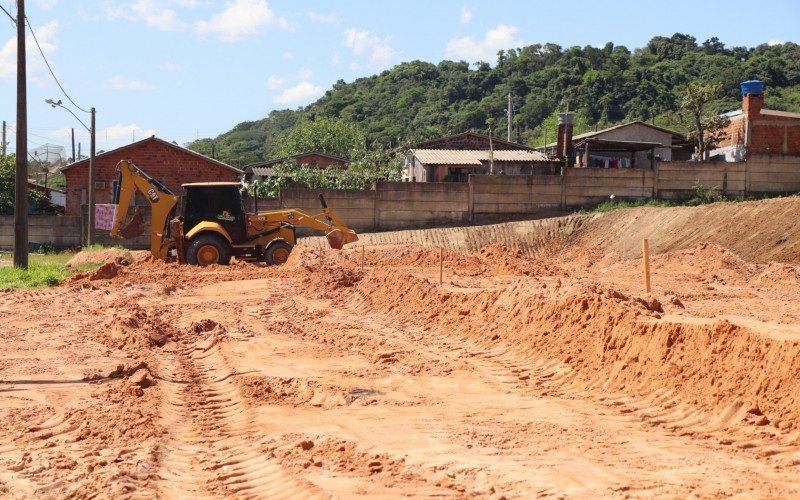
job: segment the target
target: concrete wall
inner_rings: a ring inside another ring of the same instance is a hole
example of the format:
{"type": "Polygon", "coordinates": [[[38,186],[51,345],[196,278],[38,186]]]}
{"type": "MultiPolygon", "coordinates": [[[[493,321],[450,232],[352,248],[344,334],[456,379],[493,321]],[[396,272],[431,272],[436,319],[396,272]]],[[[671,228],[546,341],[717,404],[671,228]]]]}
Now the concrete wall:
{"type": "MultiPolygon", "coordinates": [[[[81,218],[77,217],[42,215],[28,215],[29,243],[48,244],[60,249],[80,246],[81,218]]],[[[0,216],[0,249],[11,249],[14,245],[14,218],[12,214],[5,216],[0,216]]]]}
{"type": "MultiPolygon", "coordinates": [[[[325,189],[313,190],[292,188],[282,191],[279,200],[280,208],[299,208],[313,215],[321,212],[322,208],[319,198],[319,193],[323,195],[330,208],[357,231],[371,230],[374,226],[375,202],[374,191],[364,190],[329,190],[325,189]]],[[[298,235],[311,234],[312,231],[298,228],[298,235]]]]}
{"type": "MultiPolygon", "coordinates": [[[[728,195],[800,192],[800,156],[754,155],[746,162],[735,163],[659,162],[655,171],[647,169],[601,169],[567,168],[562,175],[473,175],[468,183],[418,183],[396,182],[378,183],[374,190],[324,190],[290,189],[283,191],[278,199],[259,199],[259,209],[300,208],[314,214],[321,211],[318,195],[322,193],[332,209],[357,231],[368,232],[449,225],[456,226],[502,218],[527,217],[544,214],[551,209],[593,205],[608,200],[612,194],[618,199],[676,199],[692,197],[696,181],[714,187],[728,195]]],[[[32,216],[31,241],[59,246],[76,246],[80,240],[81,217],[32,216]]],[[[13,243],[13,217],[0,217],[0,247],[9,248],[13,243]]],[[[144,235],[125,244],[133,248],[149,248],[149,227],[144,235]]],[[[105,231],[95,231],[95,241],[104,244],[120,244],[120,240],[110,240],[105,231]]],[[[245,200],[247,210],[254,210],[254,199],[245,200]]],[[[149,207],[142,207],[145,220],[149,222],[149,207]]],[[[300,230],[299,235],[312,234],[306,230],[300,230]]]]}
{"type": "Polygon", "coordinates": [[[471,176],[470,181],[473,214],[515,214],[534,213],[543,208],[559,207],[561,203],[562,183],[562,176],[548,175],[502,176],[481,175],[471,176]]]}
{"type": "Polygon", "coordinates": [[[469,197],[470,187],[468,183],[419,183],[381,182],[376,185],[376,229],[381,230],[448,224],[468,224],[470,220],[469,214],[470,210],[469,197]]]}
{"type": "Polygon", "coordinates": [[[585,206],[608,200],[612,194],[618,199],[642,199],[651,197],[654,173],[648,169],[603,169],[589,168],[575,169],[571,168],[564,171],[564,191],[562,201],[562,206],[585,206]]]}

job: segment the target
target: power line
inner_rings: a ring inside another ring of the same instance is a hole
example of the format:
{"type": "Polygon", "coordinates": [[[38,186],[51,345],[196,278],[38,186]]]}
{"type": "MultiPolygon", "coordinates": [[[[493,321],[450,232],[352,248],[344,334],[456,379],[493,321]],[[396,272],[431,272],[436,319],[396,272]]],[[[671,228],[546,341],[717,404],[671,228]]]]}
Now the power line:
{"type": "Polygon", "coordinates": [[[78,109],[86,113],[90,112],[82,108],[71,98],[62,85],[54,73],[40,45],[33,29],[26,15],[25,20],[34,40],[37,47],[50,73],[57,84],[61,90],[70,102],[78,109]]]}
{"type": "Polygon", "coordinates": [[[16,25],[16,19],[1,5],[0,4],[0,9],[10,18],[12,22],[16,25]]]}

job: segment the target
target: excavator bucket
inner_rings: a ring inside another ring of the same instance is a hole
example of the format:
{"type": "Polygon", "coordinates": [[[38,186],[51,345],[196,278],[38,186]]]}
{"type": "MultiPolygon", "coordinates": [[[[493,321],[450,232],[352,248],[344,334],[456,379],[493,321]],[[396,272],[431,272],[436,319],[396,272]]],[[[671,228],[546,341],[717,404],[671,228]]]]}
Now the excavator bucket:
{"type": "Polygon", "coordinates": [[[145,223],[139,207],[136,207],[134,215],[130,221],[120,230],[119,234],[125,239],[129,239],[134,238],[144,233],[145,227],[145,223]]]}
{"type": "Polygon", "coordinates": [[[331,248],[341,250],[345,244],[354,242],[358,240],[358,236],[353,232],[346,232],[338,229],[334,229],[326,234],[326,237],[331,248]]]}

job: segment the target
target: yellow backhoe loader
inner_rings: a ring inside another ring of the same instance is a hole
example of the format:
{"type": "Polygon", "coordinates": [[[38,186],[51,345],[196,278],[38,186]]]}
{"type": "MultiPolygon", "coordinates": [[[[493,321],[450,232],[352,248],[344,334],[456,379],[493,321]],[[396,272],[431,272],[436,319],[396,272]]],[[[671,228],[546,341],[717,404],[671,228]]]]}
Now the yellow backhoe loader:
{"type": "Polygon", "coordinates": [[[157,259],[167,260],[174,256],[179,262],[199,265],[228,264],[232,256],[242,260],[262,260],[272,265],[285,263],[296,241],[295,227],[303,226],[324,232],[331,247],[337,249],[358,240],[356,233],[328,208],[322,195],[320,199],[323,209],[321,213],[313,215],[298,209],[286,209],[245,213],[241,193],[242,184],[234,182],[183,183],[185,193],[182,216],[173,217],[181,199],[160,182],[129,161],[122,160],[116,165],[119,175],[118,188],[113,201],[116,207],[111,236],[120,239],[128,239],[143,234],[145,223],[138,206],[131,220],[125,223],[135,192],[139,191],[152,207],[150,243],[151,254],[157,259]]]}

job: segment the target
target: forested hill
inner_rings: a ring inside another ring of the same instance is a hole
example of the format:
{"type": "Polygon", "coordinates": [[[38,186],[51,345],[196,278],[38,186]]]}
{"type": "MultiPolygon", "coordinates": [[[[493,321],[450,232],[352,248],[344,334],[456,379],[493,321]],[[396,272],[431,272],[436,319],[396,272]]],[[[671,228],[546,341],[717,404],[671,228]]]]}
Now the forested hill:
{"type": "Polygon", "coordinates": [[[363,130],[369,143],[394,147],[441,135],[486,128],[487,119],[494,116],[499,135],[505,135],[507,95],[512,92],[515,115],[513,124],[515,139],[531,145],[540,145],[545,138],[543,131],[552,139],[555,130],[554,113],[568,109],[576,113],[576,134],[587,129],[601,128],[625,120],[642,119],[679,130],[687,130],[675,112],[687,82],[722,82],[724,94],[715,105],[714,112],[736,109],[740,106],[739,83],[753,78],[766,81],[766,106],[772,109],[800,111],[800,46],[790,42],[774,45],[763,44],[754,48],[727,47],[715,37],[699,44],[693,36],[676,34],[669,37],[655,36],[645,47],[633,50],[609,42],[602,49],[589,46],[564,48],[554,44],[534,45],[499,52],[495,64],[442,61],[438,65],[420,61],[402,63],[387,71],[349,83],[340,80],[316,102],[298,110],[273,111],[265,119],[241,123],[217,138],[194,141],[188,147],[219,159],[238,166],[286,153],[280,147],[281,138],[292,128],[307,120],[326,117],[354,123],[363,130]]]}

